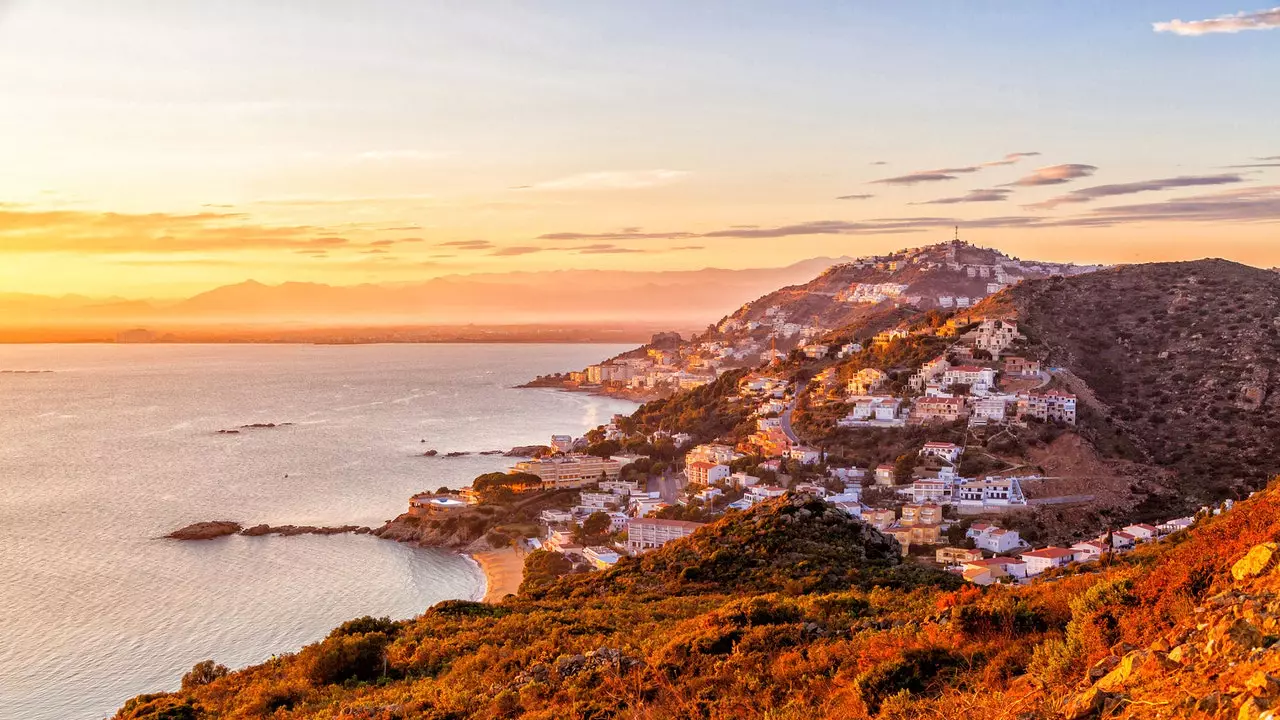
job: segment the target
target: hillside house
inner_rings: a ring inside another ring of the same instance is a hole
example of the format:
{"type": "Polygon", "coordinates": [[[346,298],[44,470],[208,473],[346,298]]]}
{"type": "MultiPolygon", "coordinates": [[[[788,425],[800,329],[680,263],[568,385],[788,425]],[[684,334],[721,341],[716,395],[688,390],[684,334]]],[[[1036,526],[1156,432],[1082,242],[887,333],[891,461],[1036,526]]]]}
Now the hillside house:
{"type": "Polygon", "coordinates": [[[686,475],[690,483],[708,486],[725,479],[731,474],[731,468],[727,465],[698,460],[688,464],[686,468],[686,475]]]}
{"type": "Polygon", "coordinates": [[[1026,563],[1026,573],[1028,577],[1033,577],[1053,568],[1064,567],[1074,561],[1076,552],[1070,549],[1050,546],[1042,549],[1030,551],[1021,554],[1020,558],[1026,563]]]}
{"type": "Polygon", "coordinates": [[[970,425],[992,423],[1002,423],[1006,420],[1009,402],[1008,396],[990,395],[982,398],[974,398],[969,402],[970,412],[970,425]]]}
{"type": "Polygon", "coordinates": [[[1021,338],[1016,322],[1011,320],[993,319],[986,319],[973,331],[969,335],[976,349],[983,350],[990,352],[993,358],[998,357],[1004,350],[1013,345],[1015,341],[1021,338]]]}
{"type": "Polygon", "coordinates": [[[970,394],[977,395],[985,395],[995,385],[995,369],[972,365],[960,365],[948,369],[942,373],[941,383],[943,388],[949,388],[957,383],[970,386],[970,394]]]}
{"type": "Polygon", "coordinates": [[[883,532],[895,523],[897,519],[894,510],[890,509],[871,509],[862,511],[862,519],[874,527],[883,532]]]}
{"type": "Polygon", "coordinates": [[[876,426],[890,427],[902,425],[906,423],[901,417],[902,400],[893,397],[881,395],[854,396],[852,409],[846,417],[838,421],[839,425],[843,427],[876,426]]]}
{"type": "Polygon", "coordinates": [[[962,447],[951,443],[931,441],[924,444],[920,454],[923,457],[931,457],[936,458],[951,464],[957,463],[963,451],[962,447]]]}
{"type": "Polygon", "coordinates": [[[1073,544],[1071,548],[1075,553],[1076,560],[1080,562],[1088,562],[1097,559],[1106,553],[1109,549],[1104,540],[1093,540],[1089,541],[1084,541],[1073,544]]]}
{"type": "Polygon", "coordinates": [[[997,554],[1007,553],[1026,546],[1025,542],[1021,539],[1018,532],[988,525],[984,530],[973,537],[974,542],[976,547],[997,554]]]}
{"type": "Polygon", "coordinates": [[[962,574],[966,581],[979,585],[990,585],[1006,578],[1014,579],[1027,577],[1028,573],[1026,562],[1011,557],[994,557],[986,559],[971,561],[962,565],[962,574]]]}
{"type": "Polygon", "coordinates": [[[959,565],[978,560],[983,558],[982,552],[975,549],[948,547],[938,548],[935,552],[935,560],[938,564],[946,566],[959,565]]]}
{"type": "Polygon", "coordinates": [[[822,457],[821,451],[807,446],[794,446],[788,451],[788,456],[791,460],[806,465],[816,464],[821,461],[822,457]]]}
{"type": "Polygon", "coordinates": [[[864,368],[856,373],[847,383],[847,390],[850,395],[858,396],[869,395],[886,384],[889,376],[884,372],[875,368],[864,368]]]}
{"type": "Polygon", "coordinates": [[[925,397],[919,398],[915,401],[910,414],[910,423],[917,424],[937,422],[944,423],[954,422],[967,416],[967,412],[964,399],[950,396],[942,396],[938,397],[925,397]]]}
{"type": "Polygon", "coordinates": [[[1076,425],[1076,396],[1056,390],[1051,390],[1043,393],[1034,392],[1026,393],[1018,396],[1018,414],[1019,418],[1033,417],[1043,421],[1054,421],[1072,425],[1076,425]]]}
{"type": "Polygon", "coordinates": [[[1031,360],[1018,356],[1009,356],[1004,359],[1003,371],[1006,375],[1017,376],[1036,376],[1041,370],[1041,365],[1039,361],[1031,360]]]}
{"type": "Polygon", "coordinates": [[[705,444],[694,447],[685,456],[686,465],[698,461],[716,464],[728,464],[744,456],[736,451],[731,446],[720,444],[705,444]]]}
{"type": "Polygon", "coordinates": [[[918,392],[923,390],[926,385],[938,381],[941,377],[951,366],[945,356],[939,356],[921,365],[919,370],[910,377],[909,385],[918,392]]]}
{"type": "Polygon", "coordinates": [[[913,502],[918,503],[933,503],[950,504],[952,500],[952,493],[953,483],[942,479],[916,479],[911,485],[909,492],[913,502]]]}
{"type": "Polygon", "coordinates": [[[969,480],[961,482],[953,490],[953,503],[962,512],[976,512],[1025,507],[1027,503],[1018,478],[1014,477],[1008,478],[988,477],[981,480],[969,480]]]}
{"type": "Polygon", "coordinates": [[[1148,542],[1157,538],[1159,533],[1156,527],[1148,524],[1135,524],[1123,528],[1123,532],[1127,533],[1135,538],[1136,542],[1148,542]]]}
{"type": "Polygon", "coordinates": [[[881,464],[876,467],[874,473],[875,484],[879,486],[892,486],[896,484],[895,466],[891,464],[881,464]]]}
{"type": "Polygon", "coordinates": [[[551,435],[550,445],[553,450],[563,453],[568,453],[573,450],[574,442],[574,438],[570,435],[551,435]]]}

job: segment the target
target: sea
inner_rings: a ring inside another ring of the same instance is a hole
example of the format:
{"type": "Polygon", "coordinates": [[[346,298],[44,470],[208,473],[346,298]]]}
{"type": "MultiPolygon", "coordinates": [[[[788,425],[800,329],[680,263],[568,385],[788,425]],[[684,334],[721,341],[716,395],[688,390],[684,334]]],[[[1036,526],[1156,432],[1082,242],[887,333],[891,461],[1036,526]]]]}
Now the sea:
{"type": "Polygon", "coordinates": [[[474,453],[548,442],[551,433],[578,434],[636,406],[627,401],[549,390],[512,387],[539,374],[581,367],[626,349],[608,345],[498,344],[391,344],[379,345],[0,345],[0,720],[99,720],[139,693],[176,690],[183,672],[206,658],[234,668],[257,663],[323,638],[336,624],[361,615],[411,618],[440,600],[481,598],[485,579],[471,559],[447,551],[416,548],[368,536],[231,537],[201,542],[162,539],[166,533],[196,521],[232,519],[243,524],[378,525],[400,513],[417,491],[466,486],[476,475],[509,467],[511,459],[474,453]]]}

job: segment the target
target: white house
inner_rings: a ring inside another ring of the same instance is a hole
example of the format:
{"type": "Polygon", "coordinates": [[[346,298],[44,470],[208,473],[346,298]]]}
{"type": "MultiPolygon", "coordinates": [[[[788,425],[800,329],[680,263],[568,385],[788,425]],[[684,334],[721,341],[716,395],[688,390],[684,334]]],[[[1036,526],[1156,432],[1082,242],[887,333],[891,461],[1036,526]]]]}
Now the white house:
{"type": "Polygon", "coordinates": [[[1072,545],[1072,549],[1075,553],[1076,560],[1080,562],[1094,561],[1109,550],[1104,540],[1095,540],[1078,542],[1072,545]]]}
{"type": "Polygon", "coordinates": [[[749,475],[744,472],[734,472],[726,478],[727,482],[732,486],[739,489],[744,489],[755,485],[760,482],[760,478],[755,476],[749,475]]]}
{"type": "Polygon", "coordinates": [[[873,396],[863,395],[852,398],[853,406],[848,416],[838,421],[838,425],[845,427],[870,426],[876,425],[891,426],[900,426],[905,422],[900,416],[902,403],[900,399],[889,396],[877,395],[873,396]]]}
{"type": "Polygon", "coordinates": [[[788,452],[790,459],[807,465],[818,463],[821,459],[822,453],[816,449],[805,446],[795,446],[788,452]]]}
{"type": "Polygon", "coordinates": [[[752,495],[760,499],[766,499],[780,497],[786,494],[786,489],[778,486],[766,485],[755,485],[747,490],[747,494],[752,495]]]}
{"type": "Polygon", "coordinates": [[[1018,411],[1019,417],[1032,417],[1047,421],[1052,420],[1072,425],[1076,425],[1076,395],[1052,390],[1042,393],[1032,392],[1018,396],[1018,411]]]}
{"type": "Polygon", "coordinates": [[[1134,537],[1137,542],[1147,542],[1155,539],[1158,535],[1158,531],[1156,527],[1148,524],[1136,524],[1134,525],[1126,526],[1123,531],[1134,537]]]}
{"type": "Polygon", "coordinates": [[[963,481],[954,488],[953,493],[954,503],[961,512],[979,512],[985,510],[994,510],[1025,506],[1027,503],[1018,478],[1006,478],[988,477],[983,480],[971,480],[963,481]]]}
{"type": "Polygon", "coordinates": [[[711,463],[706,461],[695,461],[686,465],[686,476],[691,484],[710,485],[725,479],[732,473],[729,465],[711,463]]]}
{"type": "Polygon", "coordinates": [[[929,502],[944,504],[949,504],[952,499],[952,483],[938,479],[916,479],[908,490],[913,503],[919,504],[929,502]]]}
{"type": "Polygon", "coordinates": [[[1069,549],[1052,546],[1023,553],[1019,556],[1026,564],[1027,576],[1034,576],[1053,568],[1064,567],[1075,560],[1075,552],[1069,549]]]}
{"type": "Polygon", "coordinates": [[[995,383],[995,369],[971,365],[962,365],[947,369],[942,374],[942,384],[945,389],[955,384],[965,384],[970,386],[970,393],[976,395],[985,395],[995,383]]]}
{"type": "Polygon", "coordinates": [[[850,395],[866,395],[883,386],[888,380],[888,375],[883,371],[873,368],[864,368],[857,373],[848,381],[847,390],[850,395]]]}
{"type": "Polygon", "coordinates": [[[963,447],[950,443],[932,441],[925,443],[920,453],[923,456],[934,457],[945,461],[945,462],[953,464],[958,461],[963,451],[963,447]]]}
{"type": "Polygon", "coordinates": [[[985,397],[972,399],[970,403],[970,424],[980,424],[990,422],[1001,423],[1006,420],[1009,397],[997,395],[989,395],[985,397]]]}
{"type": "Polygon", "coordinates": [[[1000,554],[1016,550],[1026,544],[1021,539],[1017,531],[1007,530],[993,526],[987,526],[985,530],[973,538],[976,547],[996,554],[1000,554]]]}

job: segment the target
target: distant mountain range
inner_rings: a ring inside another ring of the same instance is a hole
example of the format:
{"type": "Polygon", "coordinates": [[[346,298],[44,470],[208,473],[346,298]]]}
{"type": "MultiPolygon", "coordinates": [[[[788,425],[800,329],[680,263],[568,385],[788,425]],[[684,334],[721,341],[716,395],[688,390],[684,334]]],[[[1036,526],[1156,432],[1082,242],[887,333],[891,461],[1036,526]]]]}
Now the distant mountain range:
{"type": "Polygon", "coordinates": [[[338,286],[298,282],[269,285],[251,280],[218,288],[180,300],[147,300],[75,296],[54,297],[0,293],[0,328],[98,328],[123,329],[136,326],[162,332],[184,327],[229,326],[333,327],[406,325],[593,323],[637,322],[664,323],[677,327],[700,327],[722,315],[724,308],[738,305],[776,288],[802,282],[847,258],[815,258],[779,268],[732,270],[710,268],[690,271],[628,271],[570,270],[445,276],[411,284],[338,286]]]}

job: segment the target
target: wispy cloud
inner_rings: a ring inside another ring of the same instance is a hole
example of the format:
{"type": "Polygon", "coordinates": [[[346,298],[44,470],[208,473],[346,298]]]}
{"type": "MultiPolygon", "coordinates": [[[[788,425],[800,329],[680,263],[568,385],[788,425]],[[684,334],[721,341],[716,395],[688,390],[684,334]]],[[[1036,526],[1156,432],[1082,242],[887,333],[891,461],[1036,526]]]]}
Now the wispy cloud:
{"type": "Polygon", "coordinates": [[[642,189],[673,184],[685,180],[691,173],[681,170],[663,169],[632,171],[606,171],[582,173],[561,178],[512,188],[524,191],[578,191],[642,189]]]}
{"type": "Polygon", "coordinates": [[[1153,23],[1153,28],[1156,33],[1166,32],[1184,36],[1197,36],[1216,33],[1235,33],[1247,30],[1266,30],[1280,27],[1280,6],[1269,9],[1225,15],[1210,19],[1187,21],[1176,19],[1164,22],[1153,23]]]}
{"type": "Polygon", "coordinates": [[[975,189],[962,196],[943,198],[914,204],[952,204],[986,202],[994,202],[1006,200],[1011,190],[1000,188],[989,188],[987,189],[975,189]]]}
{"type": "Polygon", "coordinates": [[[504,257],[519,256],[541,252],[548,249],[547,248],[535,246],[507,246],[495,249],[489,254],[493,256],[504,257]]]}
{"type": "Polygon", "coordinates": [[[1085,164],[1062,164],[1040,168],[1025,177],[1007,185],[1024,187],[1031,186],[1041,186],[1063,184],[1079,178],[1091,176],[1098,168],[1094,166],[1085,164]]]}
{"type": "Polygon", "coordinates": [[[985,168],[1010,165],[1015,164],[1025,158],[1039,155],[1039,152],[1020,152],[1008,154],[1001,159],[968,166],[950,167],[921,171],[904,175],[871,181],[878,184],[901,185],[912,185],[925,182],[936,182],[956,179],[957,175],[975,173],[985,168]]]}
{"type": "Polygon", "coordinates": [[[632,227],[610,232],[596,233],[559,232],[540,235],[536,239],[543,240],[566,241],[615,241],[661,239],[686,239],[698,237],[697,233],[679,232],[643,232],[641,228],[632,227]]]}
{"type": "Polygon", "coordinates": [[[1052,209],[1065,204],[1085,203],[1103,198],[1186,187],[1219,185],[1242,182],[1243,178],[1237,174],[1222,174],[1203,176],[1183,176],[1150,180],[1128,183],[1103,185],[1080,189],[1026,207],[1038,209],[1052,209]]]}
{"type": "Polygon", "coordinates": [[[564,248],[582,254],[622,254],[641,253],[646,251],[639,249],[622,247],[612,244],[601,243],[571,248],[564,248]]]}
{"type": "Polygon", "coordinates": [[[892,177],[879,179],[871,182],[878,184],[899,185],[913,185],[925,182],[933,182],[955,180],[956,176],[951,173],[939,171],[925,171],[892,177]]]}
{"type": "Polygon", "coordinates": [[[853,194],[849,195],[845,195],[836,197],[837,200],[851,201],[871,199],[875,196],[872,194],[853,194]]]}
{"type": "Polygon", "coordinates": [[[495,246],[491,242],[484,240],[463,240],[459,241],[451,241],[436,244],[436,247],[452,248],[459,250],[470,250],[475,251],[492,249],[495,246]]]}

